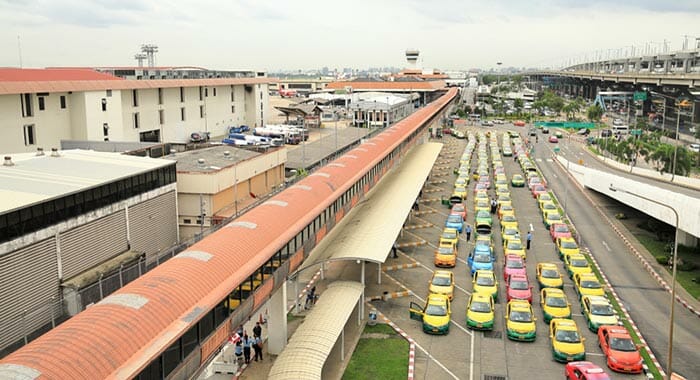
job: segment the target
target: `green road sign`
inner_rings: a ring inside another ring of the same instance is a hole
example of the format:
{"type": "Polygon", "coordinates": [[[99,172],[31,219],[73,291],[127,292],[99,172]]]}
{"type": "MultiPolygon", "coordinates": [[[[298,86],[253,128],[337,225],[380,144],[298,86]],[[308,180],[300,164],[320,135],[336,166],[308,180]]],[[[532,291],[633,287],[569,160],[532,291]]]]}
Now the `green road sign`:
{"type": "Polygon", "coordinates": [[[561,149],[557,146],[553,148],[553,151],[556,153],[558,153],[560,150],[561,149]]]}
{"type": "Polygon", "coordinates": [[[636,100],[642,101],[646,101],[647,99],[647,93],[645,92],[634,92],[633,99],[633,100],[638,101],[636,100]]]}
{"type": "Polygon", "coordinates": [[[642,135],[642,130],[640,129],[634,129],[630,131],[630,135],[642,135]]]}

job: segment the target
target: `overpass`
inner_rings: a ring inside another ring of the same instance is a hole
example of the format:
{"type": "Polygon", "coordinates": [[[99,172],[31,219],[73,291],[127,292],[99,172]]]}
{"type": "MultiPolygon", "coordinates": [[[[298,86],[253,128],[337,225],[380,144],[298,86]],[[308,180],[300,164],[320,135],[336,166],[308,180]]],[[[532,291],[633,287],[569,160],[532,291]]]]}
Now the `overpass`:
{"type": "Polygon", "coordinates": [[[572,162],[561,156],[556,156],[557,160],[565,167],[580,184],[643,212],[672,226],[676,224],[675,214],[670,208],[676,211],[679,217],[679,243],[686,245],[693,245],[695,239],[700,238],[700,192],[691,190],[680,192],[646,183],[612,172],[595,169],[572,162]],[[642,198],[648,198],[656,200],[660,203],[668,205],[668,208],[649,201],[642,198]],[[639,194],[635,196],[628,193],[639,194]]]}

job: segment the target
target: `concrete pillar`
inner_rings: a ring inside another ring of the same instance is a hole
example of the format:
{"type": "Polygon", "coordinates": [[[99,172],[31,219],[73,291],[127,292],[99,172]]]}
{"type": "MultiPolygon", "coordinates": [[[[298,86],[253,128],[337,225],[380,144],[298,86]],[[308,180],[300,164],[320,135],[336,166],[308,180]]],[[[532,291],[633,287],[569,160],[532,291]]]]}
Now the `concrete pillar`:
{"type": "Polygon", "coordinates": [[[684,231],[680,230],[678,232],[678,243],[685,246],[693,247],[697,246],[698,242],[698,238],[684,231]]]}
{"type": "Polygon", "coordinates": [[[287,313],[286,308],[287,298],[286,281],[272,296],[268,303],[270,311],[269,316],[267,329],[268,335],[268,342],[267,346],[269,354],[279,355],[285,347],[287,343],[287,313]]]}

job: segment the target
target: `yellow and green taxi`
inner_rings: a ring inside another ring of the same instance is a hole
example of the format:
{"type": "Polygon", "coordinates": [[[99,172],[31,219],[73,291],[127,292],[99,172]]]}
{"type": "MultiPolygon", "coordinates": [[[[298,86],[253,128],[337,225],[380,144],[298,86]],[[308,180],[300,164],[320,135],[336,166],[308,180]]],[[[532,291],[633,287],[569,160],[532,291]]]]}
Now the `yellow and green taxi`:
{"type": "Polygon", "coordinates": [[[440,294],[445,295],[451,300],[453,299],[454,287],[454,279],[452,271],[442,270],[436,270],[433,274],[429,284],[429,292],[433,294],[440,294]]]}
{"type": "Polygon", "coordinates": [[[507,303],[505,315],[507,336],[510,340],[533,342],[536,338],[536,319],[534,315],[532,307],[528,301],[513,299],[507,303]]]}
{"type": "Polygon", "coordinates": [[[496,191],[496,196],[498,197],[503,196],[507,196],[509,199],[511,196],[511,194],[506,184],[499,187],[497,184],[496,191]]]}
{"type": "Polygon", "coordinates": [[[577,273],[573,275],[574,287],[580,298],[585,295],[601,296],[605,296],[605,290],[599,281],[594,273],[577,273]]]}
{"type": "Polygon", "coordinates": [[[455,267],[456,263],[456,259],[457,251],[455,246],[440,246],[435,250],[434,257],[434,265],[437,267],[455,267]]]}
{"type": "Polygon", "coordinates": [[[500,223],[502,228],[511,228],[518,229],[519,227],[518,221],[516,216],[514,215],[504,215],[501,219],[500,223]]]}
{"type": "Polygon", "coordinates": [[[498,194],[497,199],[499,205],[504,206],[508,205],[512,206],[512,198],[508,195],[506,195],[498,194]]]}
{"type": "Polygon", "coordinates": [[[516,228],[505,226],[502,225],[501,236],[502,242],[505,243],[505,241],[510,239],[513,238],[520,238],[520,233],[518,229],[516,228]]]}
{"type": "Polygon", "coordinates": [[[483,210],[487,212],[490,212],[490,205],[488,201],[486,200],[480,200],[475,203],[475,213],[481,210],[483,210]]]}
{"type": "Polygon", "coordinates": [[[490,270],[477,270],[474,275],[472,282],[472,289],[473,293],[477,293],[484,294],[491,296],[494,300],[498,300],[498,283],[494,272],[490,270]]]}
{"type": "Polygon", "coordinates": [[[520,174],[514,174],[512,177],[511,181],[511,185],[514,187],[524,187],[525,185],[525,181],[522,175],[520,174]]]}
{"type": "Polygon", "coordinates": [[[540,293],[540,302],[543,312],[544,320],[547,324],[554,318],[562,318],[571,319],[571,306],[563,290],[556,288],[543,288],[540,293]]]}
{"type": "Polygon", "coordinates": [[[570,237],[561,237],[556,239],[556,249],[559,255],[559,256],[563,261],[564,256],[574,254],[579,254],[581,253],[578,245],[574,239],[570,237]]]}
{"type": "Polygon", "coordinates": [[[576,324],[573,320],[569,319],[553,318],[550,322],[550,335],[553,357],[556,361],[561,362],[584,361],[586,356],[584,343],[585,339],[581,335],[576,324]]]}
{"type": "Polygon", "coordinates": [[[505,255],[512,254],[516,254],[520,256],[524,260],[526,260],[526,252],[525,247],[520,239],[516,237],[512,237],[504,241],[503,250],[505,255]]]}
{"type": "Polygon", "coordinates": [[[468,176],[464,177],[465,176],[461,176],[457,178],[454,185],[456,187],[466,187],[468,184],[468,176]]]}
{"type": "Polygon", "coordinates": [[[453,197],[461,197],[463,200],[466,199],[467,195],[467,191],[466,187],[460,186],[456,186],[452,194],[453,197]]]}
{"type": "Polygon", "coordinates": [[[579,273],[593,273],[592,269],[587,260],[585,256],[581,254],[572,254],[564,257],[565,266],[568,274],[570,278],[573,278],[574,274],[579,273]]]}
{"type": "Polygon", "coordinates": [[[457,230],[453,228],[445,228],[442,233],[440,237],[439,243],[439,247],[452,247],[457,248],[459,244],[459,236],[457,230]]]}
{"type": "Polygon", "coordinates": [[[541,211],[543,208],[543,204],[546,203],[553,203],[553,199],[550,194],[546,193],[541,193],[543,194],[538,195],[537,199],[539,208],[541,211]]]}
{"type": "Polygon", "coordinates": [[[563,280],[558,268],[556,264],[544,262],[537,263],[536,271],[536,275],[538,283],[541,288],[563,288],[563,280]]]}
{"type": "Polygon", "coordinates": [[[422,321],[423,332],[431,334],[448,334],[451,314],[451,308],[450,301],[445,295],[435,294],[429,294],[425,307],[423,307],[411,301],[409,308],[410,318],[416,320],[422,321]]]}
{"type": "Polygon", "coordinates": [[[487,192],[482,190],[475,192],[474,202],[475,204],[479,202],[480,201],[486,201],[488,204],[489,200],[489,197],[487,192]]]}
{"type": "Polygon", "coordinates": [[[481,330],[492,330],[494,326],[494,320],[495,316],[494,311],[494,300],[489,294],[472,293],[468,301],[466,317],[467,317],[467,326],[472,329],[481,330]]]}
{"type": "Polygon", "coordinates": [[[502,219],[504,215],[515,215],[515,210],[513,206],[511,205],[499,205],[498,208],[498,215],[499,219],[502,219]]]}
{"type": "Polygon", "coordinates": [[[607,298],[602,296],[592,296],[586,295],[581,298],[582,313],[587,322],[589,330],[595,333],[597,333],[599,327],[603,325],[618,325],[620,321],[611,304],[607,298]]]}
{"type": "Polygon", "coordinates": [[[563,223],[563,218],[561,214],[560,214],[558,210],[552,210],[554,211],[545,212],[544,217],[544,224],[546,228],[549,228],[552,224],[559,223],[563,223]]]}

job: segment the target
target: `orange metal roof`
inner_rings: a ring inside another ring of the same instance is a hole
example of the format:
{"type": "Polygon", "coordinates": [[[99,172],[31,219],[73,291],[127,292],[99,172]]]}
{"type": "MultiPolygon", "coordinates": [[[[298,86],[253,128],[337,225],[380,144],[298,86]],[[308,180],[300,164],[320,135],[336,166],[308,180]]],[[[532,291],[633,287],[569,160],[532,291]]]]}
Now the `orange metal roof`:
{"type": "Polygon", "coordinates": [[[101,73],[87,68],[49,69],[31,69],[9,68],[0,68],[0,82],[20,82],[65,81],[100,80],[123,80],[122,78],[116,77],[110,74],[101,73]]]}
{"type": "Polygon", "coordinates": [[[433,81],[419,81],[413,82],[399,81],[369,82],[347,81],[331,82],[325,87],[328,89],[343,89],[346,87],[352,87],[353,90],[403,90],[407,91],[426,90],[432,91],[444,89],[446,85],[444,81],[440,80],[435,80],[433,81]]]}
{"type": "Polygon", "coordinates": [[[61,379],[130,378],[136,375],[194,324],[253,273],[375,165],[456,96],[457,89],[450,89],[445,95],[300,181],[136,280],[0,361],[0,378],[14,374],[16,369],[38,372],[41,379],[61,379]]]}

